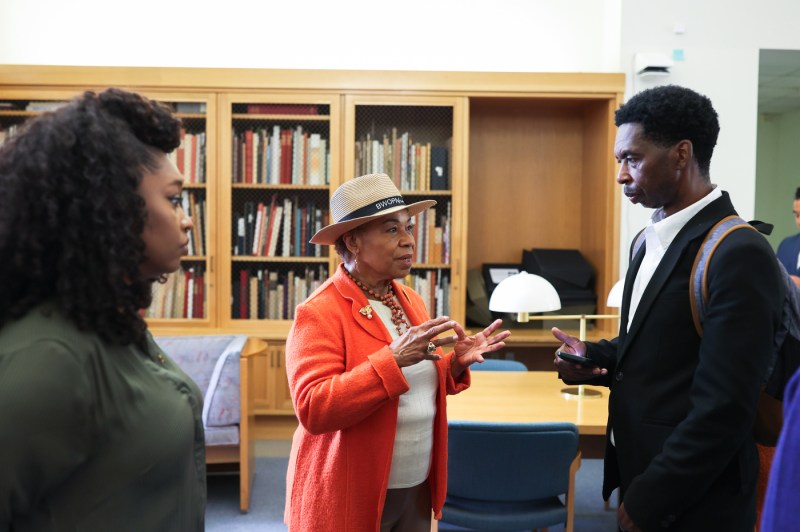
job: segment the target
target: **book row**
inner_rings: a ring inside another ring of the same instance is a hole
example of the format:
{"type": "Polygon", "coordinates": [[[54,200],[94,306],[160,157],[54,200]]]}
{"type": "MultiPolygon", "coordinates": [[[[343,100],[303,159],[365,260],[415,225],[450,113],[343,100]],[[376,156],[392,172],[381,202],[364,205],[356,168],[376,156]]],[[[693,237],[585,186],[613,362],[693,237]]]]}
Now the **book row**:
{"type": "MultiPolygon", "coordinates": [[[[328,278],[328,270],[325,264],[296,271],[292,270],[281,272],[264,268],[241,269],[237,280],[232,283],[232,319],[293,319],[296,306],[302,302],[328,278]]],[[[197,266],[178,271],[167,278],[166,282],[153,284],[153,300],[145,315],[150,318],[184,319],[205,317],[205,288],[204,267],[197,266]]],[[[431,316],[449,315],[450,310],[447,295],[450,289],[449,272],[439,269],[426,271],[416,270],[401,281],[421,295],[431,316]]]]}
{"type": "Polygon", "coordinates": [[[2,145],[5,141],[13,136],[18,130],[20,126],[16,124],[12,124],[4,129],[0,129],[0,145],[2,145]]]}
{"type": "MultiPolygon", "coordinates": [[[[243,112],[247,114],[280,115],[320,115],[320,106],[315,104],[293,104],[271,103],[252,103],[250,104],[238,104],[234,105],[234,112],[243,112]]],[[[327,111],[328,106],[321,106],[327,111]]]]}
{"type": "Polygon", "coordinates": [[[182,130],[181,139],[181,145],[175,150],[167,155],[180,172],[184,177],[186,183],[197,184],[201,184],[206,183],[206,132],[194,133],[189,133],[182,130]]]}
{"type": "Polygon", "coordinates": [[[328,265],[319,265],[315,267],[306,267],[300,270],[279,271],[267,269],[250,269],[244,268],[239,271],[239,278],[232,283],[232,319],[293,319],[296,306],[303,301],[328,278],[328,265]]]}
{"type": "Polygon", "coordinates": [[[390,134],[384,134],[381,139],[373,138],[370,133],[355,143],[355,163],[356,175],[375,173],[384,173],[391,176],[400,190],[447,190],[449,186],[449,172],[448,149],[444,146],[434,146],[429,143],[414,142],[408,132],[398,135],[395,127],[390,134]]]}
{"type": "Polygon", "coordinates": [[[192,230],[188,232],[189,240],[189,248],[188,255],[193,256],[203,256],[206,254],[205,235],[206,233],[205,228],[207,216],[206,205],[204,194],[197,191],[183,190],[181,197],[183,210],[192,219],[193,225],[192,230]]]}
{"type": "Polygon", "coordinates": [[[441,316],[450,314],[449,294],[450,292],[450,275],[448,271],[440,269],[432,270],[414,270],[401,281],[412,288],[421,296],[431,317],[441,316]]]}
{"type": "Polygon", "coordinates": [[[177,113],[182,113],[205,114],[207,111],[207,106],[205,102],[176,102],[171,104],[172,109],[177,113]]]}
{"type": "Polygon", "coordinates": [[[145,316],[149,318],[169,318],[173,319],[180,318],[187,319],[192,318],[196,319],[205,317],[205,273],[202,264],[198,266],[182,269],[167,277],[166,283],[153,283],[153,298],[152,303],[145,312],[145,316]]]}
{"type": "MultiPolygon", "coordinates": [[[[167,155],[168,159],[176,166],[178,170],[184,177],[186,183],[197,184],[201,184],[206,182],[205,162],[205,147],[206,137],[205,133],[193,134],[187,133],[183,138],[181,146],[167,155]]],[[[0,145],[7,139],[14,135],[18,130],[18,125],[14,124],[0,131],[0,145]]]]}
{"type": "Polygon", "coordinates": [[[250,184],[290,185],[325,185],[330,183],[330,156],[328,142],[321,134],[304,131],[300,124],[293,129],[285,128],[275,125],[270,129],[266,127],[233,132],[233,158],[232,179],[233,183],[250,184]]]}
{"type": "MultiPolygon", "coordinates": [[[[52,100],[46,101],[31,101],[18,100],[14,101],[0,101],[0,110],[21,110],[33,112],[43,112],[55,110],[69,102],[67,101],[52,100]]],[[[174,112],[179,113],[187,113],[206,114],[206,102],[161,102],[174,112]]]]}
{"type": "Polygon", "coordinates": [[[301,202],[298,197],[278,199],[277,195],[273,194],[270,202],[244,202],[242,215],[237,212],[234,216],[236,232],[234,242],[233,256],[304,257],[319,257],[327,255],[327,249],[307,242],[313,234],[327,224],[328,210],[317,206],[313,201],[301,202]]]}
{"type": "Polygon", "coordinates": [[[25,111],[38,112],[42,112],[53,111],[67,104],[67,101],[29,101],[25,107],[25,111]]]}
{"type": "Polygon", "coordinates": [[[413,231],[416,244],[416,254],[415,261],[421,263],[449,263],[451,255],[451,202],[447,201],[441,208],[446,214],[441,214],[434,208],[417,213],[413,231]]]}

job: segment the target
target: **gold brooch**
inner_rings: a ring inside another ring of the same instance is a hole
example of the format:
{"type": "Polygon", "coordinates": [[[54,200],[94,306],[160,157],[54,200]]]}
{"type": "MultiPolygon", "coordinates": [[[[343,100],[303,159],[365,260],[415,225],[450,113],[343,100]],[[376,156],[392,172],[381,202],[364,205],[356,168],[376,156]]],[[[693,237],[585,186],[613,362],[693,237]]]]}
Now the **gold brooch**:
{"type": "Polygon", "coordinates": [[[359,312],[363,315],[367,317],[368,319],[372,319],[372,314],[373,310],[370,305],[366,305],[366,306],[360,309],[359,312]]]}

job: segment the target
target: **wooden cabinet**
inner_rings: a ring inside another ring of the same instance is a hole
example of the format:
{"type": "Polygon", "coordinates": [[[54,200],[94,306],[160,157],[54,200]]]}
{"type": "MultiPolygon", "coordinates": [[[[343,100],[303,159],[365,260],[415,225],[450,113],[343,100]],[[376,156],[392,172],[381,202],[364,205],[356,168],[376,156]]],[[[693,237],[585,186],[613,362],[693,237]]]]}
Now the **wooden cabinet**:
{"type": "MultiPolygon", "coordinates": [[[[178,103],[189,141],[206,148],[184,157],[184,170],[203,164],[203,177],[186,184],[187,201],[201,212],[202,225],[196,253],[183,261],[183,286],[187,285],[187,271],[203,290],[188,317],[186,309],[171,313],[151,310],[150,327],[160,334],[233,332],[262,337],[269,342],[274,364],[255,369],[260,412],[292,412],[284,376],[283,347],[295,305],[337,266],[335,251],[307,245],[307,238],[327,221],[329,195],[343,181],[371,171],[384,171],[394,178],[410,201],[431,197],[439,203],[424,222],[412,282],[425,291],[433,314],[445,313],[464,324],[467,300],[466,271],[486,263],[519,263],[523,248],[571,248],[580,250],[594,268],[599,313],[606,313],[605,296],[619,276],[619,191],[615,179],[613,111],[622,103],[623,74],[571,74],[293,70],[0,66],[0,103],[66,100],[83,90],[122,85],[174,106],[178,103]],[[293,223],[275,228],[268,223],[278,207],[292,214],[293,223]],[[303,145],[304,153],[286,152],[281,143],[288,139],[303,145]],[[278,153],[293,160],[290,173],[274,160],[278,153]],[[443,165],[443,180],[434,172],[443,165]],[[277,234],[274,250],[267,244],[277,234]]],[[[0,132],[24,121],[32,112],[0,106],[0,132]]],[[[548,331],[526,331],[520,335],[527,347],[555,345],[548,331]]],[[[602,321],[590,335],[613,335],[611,319],[602,321]]]]}
{"type": "MultiPolygon", "coordinates": [[[[521,263],[523,249],[542,248],[578,249],[594,268],[598,314],[611,314],[605,304],[606,296],[619,277],[619,204],[621,193],[615,180],[613,113],[620,101],[612,96],[587,93],[577,95],[528,93],[514,97],[478,96],[470,97],[469,138],[469,189],[466,258],[468,268],[480,268],[483,263],[521,263]]],[[[596,324],[595,332],[614,335],[612,320],[602,320],[596,324]]],[[[556,344],[548,330],[541,335],[542,342],[556,344]]],[[[526,331],[526,341],[530,343],[537,334],[526,331]]]]}
{"type": "Polygon", "coordinates": [[[260,383],[256,382],[256,396],[255,401],[256,413],[261,415],[290,414],[294,413],[285,367],[285,344],[269,344],[267,355],[261,362],[261,367],[256,366],[256,374],[260,383]]]}

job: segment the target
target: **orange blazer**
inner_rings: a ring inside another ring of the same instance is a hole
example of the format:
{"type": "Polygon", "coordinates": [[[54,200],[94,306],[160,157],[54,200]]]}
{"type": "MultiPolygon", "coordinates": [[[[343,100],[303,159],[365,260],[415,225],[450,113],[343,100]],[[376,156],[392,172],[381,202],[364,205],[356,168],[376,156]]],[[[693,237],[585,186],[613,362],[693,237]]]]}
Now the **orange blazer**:
{"type": "MultiPolygon", "coordinates": [[[[378,530],[387,487],[394,442],[399,396],[410,389],[388,346],[393,340],[378,316],[368,319],[358,311],[369,303],[364,294],[342,271],[343,266],[297,309],[295,320],[286,342],[286,367],[294,408],[300,424],[294,435],[287,474],[285,521],[291,531],[378,530]]],[[[439,520],[447,486],[447,434],[446,395],[458,393],[470,385],[469,369],[457,383],[450,374],[451,353],[445,357],[440,347],[437,352],[444,357],[435,363],[439,380],[433,434],[432,464],[429,477],[433,510],[439,520]]],[[[406,286],[393,282],[394,289],[411,325],[417,325],[429,319],[421,296],[406,286]]]]}

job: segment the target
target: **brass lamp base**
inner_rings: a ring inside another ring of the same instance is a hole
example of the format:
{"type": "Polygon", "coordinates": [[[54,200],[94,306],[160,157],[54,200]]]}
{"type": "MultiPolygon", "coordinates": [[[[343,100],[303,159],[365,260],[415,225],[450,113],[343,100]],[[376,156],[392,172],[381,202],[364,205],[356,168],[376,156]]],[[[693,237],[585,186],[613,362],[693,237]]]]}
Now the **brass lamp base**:
{"type": "Polygon", "coordinates": [[[598,398],[602,396],[602,392],[598,390],[590,389],[585,388],[580,386],[574,387],[569,387],[561,389],[560,392],[569,398],[573,398],[569,396],[589,398],[598,398]]]}

